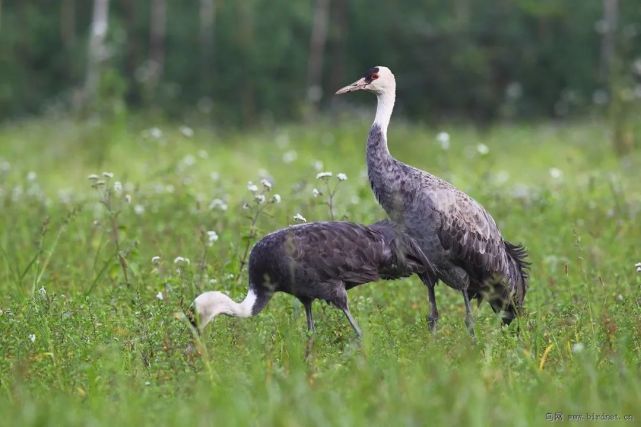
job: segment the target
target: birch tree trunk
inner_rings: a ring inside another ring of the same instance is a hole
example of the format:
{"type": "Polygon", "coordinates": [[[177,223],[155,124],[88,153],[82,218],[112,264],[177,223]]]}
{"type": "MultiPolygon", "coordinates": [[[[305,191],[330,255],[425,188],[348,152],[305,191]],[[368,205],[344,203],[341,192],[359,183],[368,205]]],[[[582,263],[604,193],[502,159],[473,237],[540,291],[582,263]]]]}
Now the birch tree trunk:
{"type": "Polygon", "coordinates": [[[101,75],[102,64],[107,57],[107,49],[105,45],[106,36],[108,31],[108,18],[109,0],[94,0],[93,15],[89,39],[88,56],[84,93],[84,103],[87,104],[95,102],[101,75]]]}
{"type": "Polygon", "coordinates": [[[330,0],[315,0],[313,15],[312,30],[310,40],[308,69],[307,84],[307,97],[312,106],[312,112],[316,110],[322,97],[322,77],[324,53],[327,37],[328,17],[330,0]]]}

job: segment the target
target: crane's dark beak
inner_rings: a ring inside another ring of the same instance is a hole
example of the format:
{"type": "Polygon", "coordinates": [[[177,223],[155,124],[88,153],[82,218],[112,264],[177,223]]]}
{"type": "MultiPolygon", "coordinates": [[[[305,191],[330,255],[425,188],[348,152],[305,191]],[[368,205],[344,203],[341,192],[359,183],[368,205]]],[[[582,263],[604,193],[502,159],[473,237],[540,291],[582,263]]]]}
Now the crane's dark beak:
{"type": "Polygon", "coordinates": [[[365,89],[368,84],[368,83],[364,77],[357,81],[336,91],[337,96],[338,95],[346,93],[365,89]]]}

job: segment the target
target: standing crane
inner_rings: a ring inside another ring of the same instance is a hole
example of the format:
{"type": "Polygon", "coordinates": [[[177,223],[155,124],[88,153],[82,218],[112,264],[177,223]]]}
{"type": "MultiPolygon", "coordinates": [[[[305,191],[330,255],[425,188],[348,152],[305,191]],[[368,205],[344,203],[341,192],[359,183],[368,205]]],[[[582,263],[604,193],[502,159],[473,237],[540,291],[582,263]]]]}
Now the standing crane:
{"type": "Polygon", "coordinates": [[[267,235],[253,247],[249,260],[249,287],[247,296],[238,304],[222,292],[214,291],[205,292],[195,299],[190,318],[194,326],[200,331],[219,314],[240,317],[249,317],[258,314],[267,304],[275,292],[283,292],[293,295],[301,301],[305,309],[308,329],[313,332],[312,302],[316,299],[324,300],[342,310],[357,335],[361,337],[361,331],[349,310],[346,291],[358,285],[382,279],[396,279],[409,276],[415,273],[422,274],[429,268],[429,262],[412,238],[397,231],[397,227],[391,221],[385,220],[368,226],[345,222],[319,222],[290,226],[267,235]]]}
{"type": "Polygon", "coordinates": [[[509,324],[521,310],[528,285],[528,272],[527,251],[523,246],[511,244],[503,238],[493,218],[480,204],[448,182],[429,173],[410,166],[394,158],[389,151],[387,141],[387,131],[395,101],[396,84],[394,75],[388,67],[378,66],[369,69],[359,80],[338,90],[336,95],[361,90],[375,93],[378,101],[375,119],[370,129],[367,144],[367,168],[371,187],[379,203],[395,223],[403,227],[405,232],[413,237],[434,267],[420,276],[427,286],[430,309],[428,320],[430,329],[434,330],[439,317],[434,291],[434,287],[439,279],[462,293],[465,305],[465,322],[470,334],[474,336],[470,298],[487,299],[493,310],[501,313],[504,324],[509,324]]]}

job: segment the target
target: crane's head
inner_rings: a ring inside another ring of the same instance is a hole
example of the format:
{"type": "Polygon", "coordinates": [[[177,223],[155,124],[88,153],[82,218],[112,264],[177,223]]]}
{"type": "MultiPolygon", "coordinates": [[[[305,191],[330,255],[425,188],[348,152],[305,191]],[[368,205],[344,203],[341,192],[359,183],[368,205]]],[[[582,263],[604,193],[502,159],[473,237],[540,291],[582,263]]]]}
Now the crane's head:
{"type": "Polygon", "coordinates": [[[373,92],[378,95],[390,91],[395,91],[395,79],[393,74],[390,69],[384,66],[378,66],[369,68],[359,80],[338,90],[335,94],[342,94],[355,91],[362,90],[373,92]]]}
{"type": "Polygon", "coordinates": [[[219,314],[230,314],[231,311],[229,307],[231,301],[229,297],[221,292],[214,291],[211,291],[200,294],[194,301],[188,314],[188,318],[192,324],[199,332],[219,314]]]}

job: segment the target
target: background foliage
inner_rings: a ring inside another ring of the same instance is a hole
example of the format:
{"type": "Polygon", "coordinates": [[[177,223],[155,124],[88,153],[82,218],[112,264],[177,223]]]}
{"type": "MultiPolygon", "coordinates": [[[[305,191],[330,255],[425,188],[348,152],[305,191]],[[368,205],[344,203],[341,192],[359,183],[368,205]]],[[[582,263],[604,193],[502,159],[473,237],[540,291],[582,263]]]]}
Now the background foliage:
{"type": "MultiPolygon", "coordinates": [[[[627,90],[629,96],[641,98],[641,9],[636,1],[619,1],[616,28],[612,30],[616,70],[608,73],[608,60],[604,59],[604,40],[608,32],[601,1],[515,0],[459,0],[448,2],[425,0],[403,0],[373,3],[365,0],[333,0],[328,3],[328,27],[320,82],[323,106],[331,107],[333,91],[358,77],[369,65],[386,64],[398,75],[399,111],[409,116],[423,119],[435,115],[451,115],[484,120],[500,117],[557,117],[583,112],[594,103],[604,105],[612,88],[611,76],[622,82],[616,89],[627,90]]],[[[162,1],[166,8],[165,35],[155,42],[164,56],[159,82],[149,74],[155,63],[151,53],[150,18],[158,0],[135,1],[110,0],[109,7],[109,26],[101,94],[103,101],[122,103],[132,109],[154,107],[171,116],[195,110],[216,123],[251,124],[257,120],[294,119],[306,114],[308,91],[307,71],[314,2],[277,0],[216,1],[211,38],[204,47],[199,33],[199,2],[162,1]]],[[[56,1],[26,0],[3,2],[0,32],[0,118],[69,108],[77,101],[84,77],[88,37],[92,14],[92,2],[72,0],[56,1]]]]}

